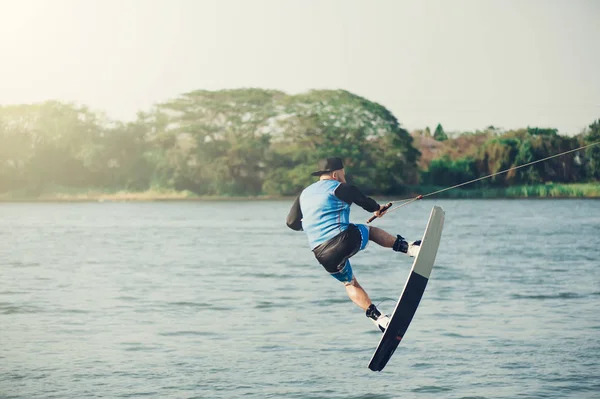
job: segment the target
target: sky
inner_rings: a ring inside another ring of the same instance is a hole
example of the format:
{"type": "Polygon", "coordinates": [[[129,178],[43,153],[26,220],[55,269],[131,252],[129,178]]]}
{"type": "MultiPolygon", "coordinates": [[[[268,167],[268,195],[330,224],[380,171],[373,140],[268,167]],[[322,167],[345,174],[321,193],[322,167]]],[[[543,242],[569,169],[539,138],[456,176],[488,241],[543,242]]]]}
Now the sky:
{"type": "Polygon", "coordinates": [[[118,120],[133,120],[137,113],[189,91],[257,87],[295,94],[314,89],[344,89],[387,107],[409,131],[441,124],[447,132],[481,129],[491,125],[504,129],[532,126],[558,128],[561,134],[577,134],[600,116],[600,0],[497,0],[423,0],[419,1],[289,0],[0,0],[0,105],[34,103],[53,99],[85,105],[118,120]]]}

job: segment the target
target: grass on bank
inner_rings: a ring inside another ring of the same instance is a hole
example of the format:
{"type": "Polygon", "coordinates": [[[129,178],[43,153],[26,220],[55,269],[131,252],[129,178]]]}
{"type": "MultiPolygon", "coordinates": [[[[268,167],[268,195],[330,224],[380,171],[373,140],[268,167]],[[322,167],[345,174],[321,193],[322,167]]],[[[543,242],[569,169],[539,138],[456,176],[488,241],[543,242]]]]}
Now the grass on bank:
{"type": "Polygon", "coordinates": [[[170,189],[154,188],[142,191],[132,191],[116,189],[105,189],[95,188],[85,189],[62,187],[55,186],[44,190],[38,193],[34,193],[29,190],[17,190],[0,194],[0,201],[144,201],[167,200],[176,200],[194,199],[198,196],[190,191],[178,191],[170,189]]]}
{"type": "MultiPolygon", "coordinates": [[[[547,184],[533,185],[514,186],[503,188],[488,188],[468,189],[456,188],[437,194],[436,197],[441,198],[524,198],[600,198],[600,182],[598,183],[555,184],[551,183],[547,184]]],[[[423,195],[444,189],[445,187],[422,186],[412,188],[413,192],[423,195]]]]}
{"type": "MultiPolygon", "coordinates": [[[[154,188],[142,191],[133,191],[114,189],[79,189],[55,186],[36,193],[26,190],[22,190],[0,193],[0,201],[122,201],[157,201],[180,200],[243,199],[277,199],[272,196],[200,196],[190,191],[178,191],[170,189],[154,188]]],[[[566,184],[549,184],[526,186],[515,186],[504,188],[452,189],[435,195],[436,198],[465,199],[472,198],[482,199],[503,198],[600,198],[600,182],[596,183],[566,184]]],[[[446,188],[433,186],[415,186],[409,188],[413,194],[402,196],[408,198],[421,194],[425,195],[446,188]]]]}

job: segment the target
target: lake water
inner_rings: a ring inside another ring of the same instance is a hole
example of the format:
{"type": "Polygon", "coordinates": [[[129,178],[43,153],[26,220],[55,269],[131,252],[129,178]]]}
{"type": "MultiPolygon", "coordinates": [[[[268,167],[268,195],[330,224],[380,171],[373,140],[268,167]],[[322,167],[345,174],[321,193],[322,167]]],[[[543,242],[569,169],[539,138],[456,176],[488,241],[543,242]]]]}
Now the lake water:
{"type": "MultiPolygon", "coordinates": [[[[90,397],[223,398],[600,398],[600,200],[424,200],[392,212],[373,224],[413,240],[421,237],[433,204],[441,206],[447,215],[441,244],[429,284],[408,332],[383,372],[375,373],[366,368],[381,333],[346,296],[343,286],[324,272],[310,252],[304,233],[288,230],[284,220],[292,201],[170,202],[138,203],[0,203],[0,398],[85,398],[90,397]]],[[[413,263],[410,258],[372,244],[352,259],[356,276],[382,311],[392,311],[413,263]]],[[[353,205],[352,221],[364,222],[370,214],[353,205]]]]}

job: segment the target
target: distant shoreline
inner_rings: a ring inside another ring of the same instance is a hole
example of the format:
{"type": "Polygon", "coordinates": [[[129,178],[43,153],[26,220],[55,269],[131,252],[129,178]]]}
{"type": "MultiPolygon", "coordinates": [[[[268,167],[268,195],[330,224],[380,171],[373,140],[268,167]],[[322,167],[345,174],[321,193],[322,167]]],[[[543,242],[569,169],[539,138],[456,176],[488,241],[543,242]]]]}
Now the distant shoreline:
{"type": "MultiPolygon", "coordinates": [[[[262,201],[289,200],[295,198],[291,196],[261,195],[255,196],[209,196],[197,195],[188,191],[162,190],[133,191],[65,190],[66,191],[48,192],[37,195],[26,194],[22,192],[12,192],[0,194],[0,202],[159,202],[194,201],[262,201]]],[[[456,189],[437,194],[431,198],[447,199],[600,199],[600,183],[581,183],[579,184],[549,184],[530,186],[514,186],[503,188],[456,189]]],[[[415,198],[419,193],[426,194],[435,192],[445,187],[436,187],[416,186],[410,188],[411,193],[395,196],[372,194],[372,197],[398,200],[415,198]]]]}

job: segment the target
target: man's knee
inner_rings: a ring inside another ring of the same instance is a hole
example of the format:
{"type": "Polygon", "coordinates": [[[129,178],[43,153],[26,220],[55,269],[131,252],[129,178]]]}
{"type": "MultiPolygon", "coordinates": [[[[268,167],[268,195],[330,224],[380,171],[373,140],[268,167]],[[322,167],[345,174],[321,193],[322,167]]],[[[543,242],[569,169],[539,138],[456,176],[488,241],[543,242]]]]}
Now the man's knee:
{"type": "Polygon", "coordinates": [[[343,284],[347,287],[349,286],[356,287],[360,287],[360,286],[357,281],[355,277],[353,276],[351,280],[352,281],[346,282],[343,284]]]}

